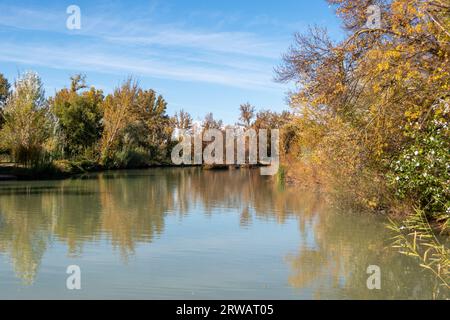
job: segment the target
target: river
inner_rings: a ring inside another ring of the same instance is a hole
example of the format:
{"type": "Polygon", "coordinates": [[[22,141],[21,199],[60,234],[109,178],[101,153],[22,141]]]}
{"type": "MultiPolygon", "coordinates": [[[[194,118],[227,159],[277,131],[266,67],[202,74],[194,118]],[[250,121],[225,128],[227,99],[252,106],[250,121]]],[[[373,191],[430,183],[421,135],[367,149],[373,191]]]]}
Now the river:
{"type": "Polygon", "coordinates": [[[0,299],[45,299],[49,298],[68,299],[378,299],[429,299],[444,296],[436,289],[437,282],[412,259],[400,255],[389,247],[392,236],[387,230],[385,218],[335,210],[318,192],[278,185],[269,178],[260,175],[258,170],[207,171],[196,168],[170,168],[99,173],[62,181],[0,182],[0,299]],[[81,290],[67,290],[67,266],[79,266],[81,273],[81,290]],[[370,290],[367,285],[369,266],[379,266],[381,289],[370,290]]]}

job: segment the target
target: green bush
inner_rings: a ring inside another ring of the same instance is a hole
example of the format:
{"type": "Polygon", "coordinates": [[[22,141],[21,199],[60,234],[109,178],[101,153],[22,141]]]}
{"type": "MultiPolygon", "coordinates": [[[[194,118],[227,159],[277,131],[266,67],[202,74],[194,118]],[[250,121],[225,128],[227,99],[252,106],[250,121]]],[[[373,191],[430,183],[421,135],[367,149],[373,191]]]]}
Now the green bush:
{"type": "Polygon", "coordinates": [[[150,163],[149,154],[145,150],[140,148],[134,149],[124,149],[115,154],[112,163],[113,163],[113,167],[118,168],[140,168],[147,167],[150,163]]]}
{"type": "Polygon", "coordinates": [[[424,131],[411,136],[413,141],[401,152],[399,156],[391,165],[392,173],[389,177],[396,190],[396,194],[401,198],[409,197],[413,199],[417,199],[421,207],[425,209],[428,214],[435,215],[450,215],[450,141],[449,129],[447,123],[435,121],[430,123],[429,127],[424,131]]]}

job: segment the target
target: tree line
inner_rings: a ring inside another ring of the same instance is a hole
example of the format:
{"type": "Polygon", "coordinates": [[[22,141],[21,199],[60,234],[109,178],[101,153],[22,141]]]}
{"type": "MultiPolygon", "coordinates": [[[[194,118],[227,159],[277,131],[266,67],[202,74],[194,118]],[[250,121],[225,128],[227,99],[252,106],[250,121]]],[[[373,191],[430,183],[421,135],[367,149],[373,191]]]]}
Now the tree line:
{"type": "Polygon", "coordinates": [[[54,96],[46,98],[41,78],[33,71],[22,73],[12,86],[4,76],[0,74],[0,152],[8,156],[16,165],[32,169],[52,165],[80,165],[87,169],[98,166],[102,168],[128,168],[145,167],[153,165],[171,164],[171,150],[177,142],[173,139],[175,129],[190,131],[197,130],[219,129],[225,132],[226,128],[236,127],[250,129],[281,127],[289,118],[289,112],[278,113],[267,110],[256,112],[256,108],[248,103],[240,106],[240,122],[235,125],[224,125],[223,121],[215,119],[212,113],[206,114],[198,129],[193,118],[188,112],[181,110],[173,116],[168,116],[166,100],[154,90],[141,88],[133,78],[128,79],[106,96],[103,91],[87,85],[85,76],[79,74],[71,77],[70,86],[57,91],[54,96]]]}

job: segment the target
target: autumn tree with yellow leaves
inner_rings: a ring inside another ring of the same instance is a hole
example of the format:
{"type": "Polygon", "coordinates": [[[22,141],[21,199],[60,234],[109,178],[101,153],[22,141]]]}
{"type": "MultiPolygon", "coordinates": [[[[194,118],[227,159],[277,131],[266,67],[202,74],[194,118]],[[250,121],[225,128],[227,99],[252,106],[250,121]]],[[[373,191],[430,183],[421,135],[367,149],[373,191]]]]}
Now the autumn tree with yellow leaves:
{"type": "MultiPolygon", "coordinates": [[[[328,36],[326,29],[318,27],[311,28],[307,34],[296,34],[293,45],[284,57],[284,62],[277,70],[277,79],[282,82],[295,82],[298,88],[290,96],[290,102],[297,115],[290,126],[291,138],[286,157],[290,168],[288,175],[294,178],[298,176],[300,164],[312,168],[309,172],[322,185],[338,195],[343,195],[353,203],[379,212],[398,211],[408,215],[419,209],[421,217],[438,222],[441,232],[448,234],[448,223],[450,215],[450,106],[450,0],[394,0],[390,1],[330,0],[347,33],[346,39],[336,43],[328,36]],[[374,6],[378,7],[380,22],[374,25],[369,23],[374,11],[374,6]]],[[[449,270],[448,249],[440,247],[441,266],[449,270]]],[[[420,235],[420,230],[430,230],[416,224],[410,231],[420,235]]]]}
{"type": "Polygon", "coordinates": [[[154,90],[142,90],[134,80],[128,79],[111,94],[106,97],[102,104],[104,114],[103,121],[104,130],[100,145],[101,163],[107,166],[123,167],[148,165],[151,159],[163,161],[168,154],[171,143],[172,127],[170,118],[166,113],[167,104],[162,96],[158,95],[154,90]]]}

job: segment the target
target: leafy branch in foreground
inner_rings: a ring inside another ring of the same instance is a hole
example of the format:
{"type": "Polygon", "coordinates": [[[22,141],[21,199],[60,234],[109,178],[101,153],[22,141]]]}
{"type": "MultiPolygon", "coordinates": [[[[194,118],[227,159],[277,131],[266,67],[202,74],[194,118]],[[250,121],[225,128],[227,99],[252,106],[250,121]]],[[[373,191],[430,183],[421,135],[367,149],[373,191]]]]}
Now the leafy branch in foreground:
{"type": "MultiPolygon", "coordinates": [[[[443,287],[450,289],[450,250],[446,245],[441,242],[431,226],[426,214],[420,210],[416,210],[416,213],[404,221],[402,227],[391,219],[388,228],[397,234],[393,239],[393,247],[398,248],[400,253],[418,259],[421,267],[430,271],[435,275],[443,287]]],[[[448,222],[444,226],[444,232],[448,232],[448,222]]],[[[447,222],[450,218],[448,215],[446,218],[447,222]]]]}

